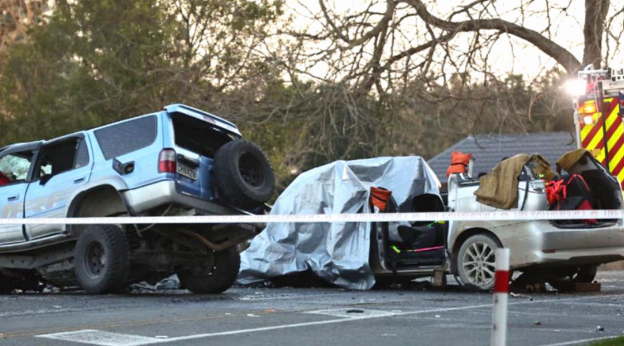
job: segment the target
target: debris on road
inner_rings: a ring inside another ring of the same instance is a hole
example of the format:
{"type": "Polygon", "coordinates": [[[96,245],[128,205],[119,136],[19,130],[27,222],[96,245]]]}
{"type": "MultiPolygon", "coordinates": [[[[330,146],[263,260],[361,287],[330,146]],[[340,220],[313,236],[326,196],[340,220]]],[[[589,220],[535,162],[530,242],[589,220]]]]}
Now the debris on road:
{"type": "Polygon", "coordinates": [[[531,296],[525,295],[523,294],[510,292],[510,296],[513,298],[522,298],[530,300],[528,301],[533,301],[533,297],[531,296]]]}

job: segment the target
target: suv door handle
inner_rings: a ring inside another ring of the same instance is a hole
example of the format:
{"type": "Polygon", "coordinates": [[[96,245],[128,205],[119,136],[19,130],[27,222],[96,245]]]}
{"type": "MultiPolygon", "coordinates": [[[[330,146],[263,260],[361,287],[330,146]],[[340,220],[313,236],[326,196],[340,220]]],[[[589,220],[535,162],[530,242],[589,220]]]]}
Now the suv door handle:
{"type": "Polygon", "coordinates": [[[19,194],[17,195],[8,197],[8,201],[15,201],[19,199],[19,194]]]}
{"type": "Polygon", "coordinates": [[[85,177],[83,177],[81,178],[75,179],[74,182],[76,184],[84,181],[85,179],[85,177]]]}

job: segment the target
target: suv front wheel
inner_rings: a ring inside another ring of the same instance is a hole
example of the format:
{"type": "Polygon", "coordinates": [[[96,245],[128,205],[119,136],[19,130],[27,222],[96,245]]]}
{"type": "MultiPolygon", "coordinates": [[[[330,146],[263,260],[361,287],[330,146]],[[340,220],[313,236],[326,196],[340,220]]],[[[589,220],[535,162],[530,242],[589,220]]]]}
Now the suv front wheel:
{"type": "Polygon", "coordinates": [[[87,293],[95,294],[99,294],[119,291],[127,285],[129,270],[129,245],[124,231],[118,227],[113,225],[91,225],[80,236],[76,245],[75,252],[75,271],[78,283],[87,293]]]}

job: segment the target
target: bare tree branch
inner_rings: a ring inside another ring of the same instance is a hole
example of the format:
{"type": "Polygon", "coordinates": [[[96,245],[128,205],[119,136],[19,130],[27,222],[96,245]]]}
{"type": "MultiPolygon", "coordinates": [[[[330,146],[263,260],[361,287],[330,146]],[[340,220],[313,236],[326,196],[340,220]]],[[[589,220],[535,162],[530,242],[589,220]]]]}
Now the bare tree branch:
{"type": "Polygon", "coordinates": [[[502,32],[521,38],[534,45],[543,52],[551,57],[566,69],[567,73],[573,73],[581,68],[581,63],[575,58],[573,54],[553,41],[541,35],[535,31],[519,25],[500,19],[477,19],[458,22],[447,21],[436,17],[429,12],[424,4],[419,0],[399,0],[412,6],[417,12],[422,20],[429,24],[441,29],[452,32],[477,32],[481,30],[496,30],[502,32]]]}
{"type": "Polygon", "coordinates": [[[388,24],[392,18],[394,14],[395,7],[395,3],[393,0],[387,1],[387,7],[385,12],[383,16],[377,25],[357,39],[353,40],[347,37],[343,34],[341,29],[337,27],[334,21],[330,18],[326,7],[323,0],[319,0],[319,4],[326,20],[338,37],[350,45],[346,49],[358,46],[368,41],[374,37],[387,28],[388,24]]]}

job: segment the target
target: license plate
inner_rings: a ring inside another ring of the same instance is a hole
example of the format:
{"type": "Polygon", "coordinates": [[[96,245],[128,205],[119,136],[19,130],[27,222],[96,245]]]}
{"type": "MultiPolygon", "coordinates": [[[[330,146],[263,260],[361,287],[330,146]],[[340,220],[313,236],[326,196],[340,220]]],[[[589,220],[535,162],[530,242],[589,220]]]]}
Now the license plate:
{"type": "Polygon", "coordinates": [[[192,179],[195,180],[197,179],[197,170],[193,168],[189,167],[178,162],[177,165],[177,172],[181,175],[192,179]]]}

